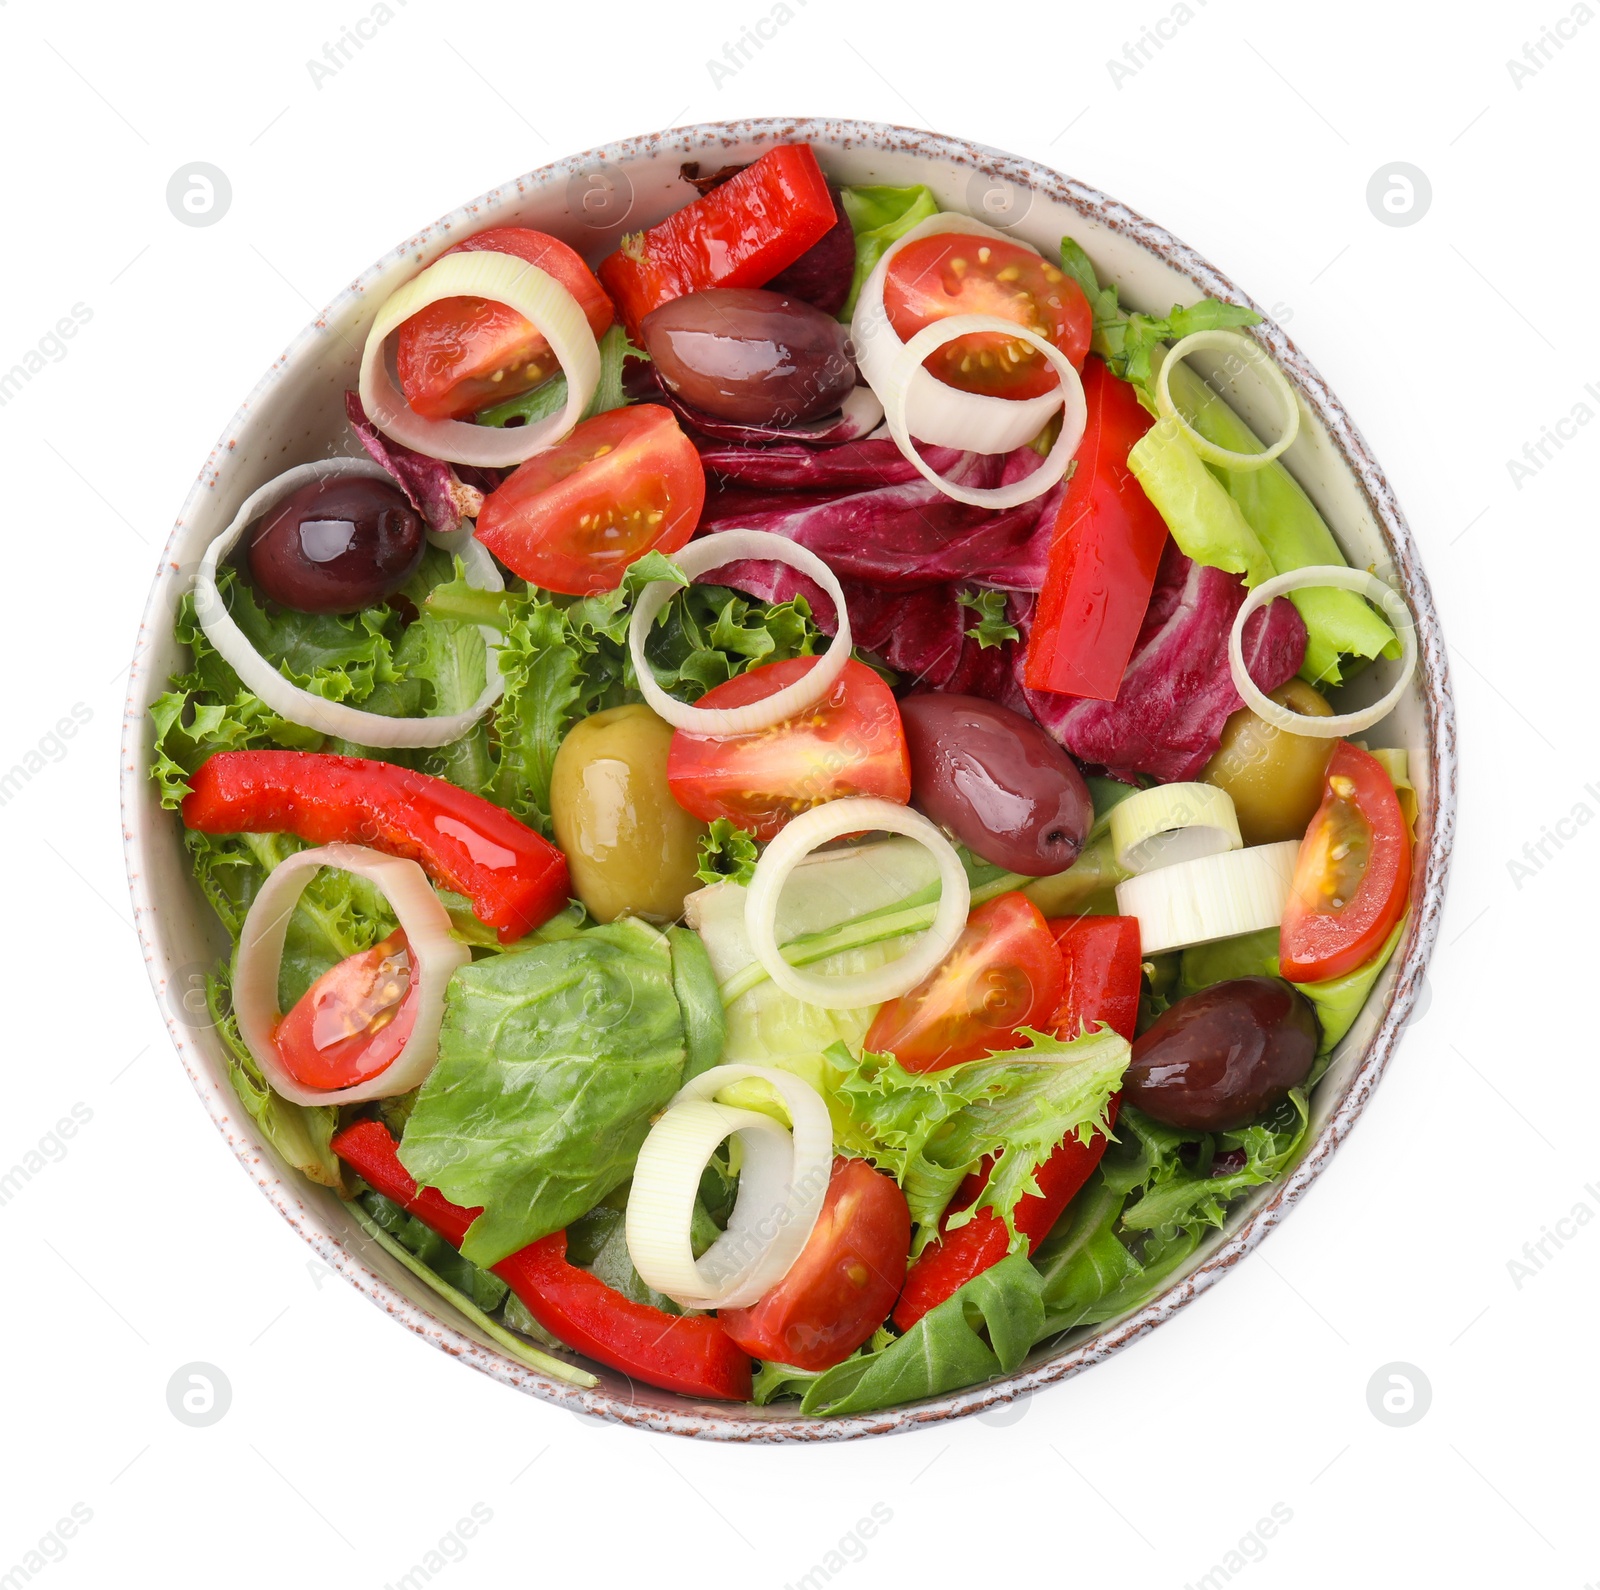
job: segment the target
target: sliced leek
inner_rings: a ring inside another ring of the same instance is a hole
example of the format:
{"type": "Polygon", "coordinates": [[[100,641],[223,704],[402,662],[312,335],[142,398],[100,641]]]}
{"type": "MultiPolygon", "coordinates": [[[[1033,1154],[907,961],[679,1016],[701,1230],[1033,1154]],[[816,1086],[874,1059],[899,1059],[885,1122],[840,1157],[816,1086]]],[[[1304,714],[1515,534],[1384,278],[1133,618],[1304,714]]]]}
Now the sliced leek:
{"type": "Polygon", "coordinates": [[[598,344],[575,297],[548,273],[514,256],[486,250],[446,254],[393,293],[380,307],[364,348],[359,380],[359,397],[371,421],[393,440],[437,459],[489,468],[514,466],[555,444],[578,424],[599,384],[601,365],[598,344]],[[406,320],[437,301],[458,297],[480,298],[505,305],[523,316],[548,342],[566,377],[566,402],[560,410],[522,427],[500,428],[455,420],[430,420],[416,414],[390,374],[387,360],[387,342],[406,320]]]}
{"type": "Polygon", "coordinates": [[[1161,362],[1154,391],[1160,417],[1176,421],[1195,451],[1208,463],[1242,473],[1263,468],[1274,461],[1295,441],[1301,423],[1298,403],[1291,385],[1265,350],[1247,336],[1232,330],[1214,329],[1195,332],[1176,343],[1161,362]],[[1264,381],[1279,404],[1283,416],[1278,438],[1271,446],[1258,452],[1240,452],[1220,447],[1196,430],[1175,406],[1170,390],[1171,371],[1191,353],[1206,350],[1223,352],[1234,365],[1250,365],[1264,381]]]}
{"type": "MultiPolygon", "coordinates": [[[[486,644],[486,685],[477,702],[462,712],[419,718],[387,716],[328,699],[302,688],[261,655],[228,611],[217,586],[217,570],[250,527],[302,486],[328,478],[350,476],[391,481],[389,473],[371,460],[337,457],[294,467],[260,487],[246,499],[227,528],[208,545],[196,574],[194,591],[195,615],[210,642],[253,694],[285,721],[366,746],[389,749],[442,747],[462,737],[499,699],[505,687],[499,664],[500,632],[480,625],[486,644]]],[[[475,589],[502,591],[505,583],[494,560],[469,531],[465,540],[451,539],[451,548],[462,561],[467,583],[475,589]]]]}
{"type": "Polygon", "coordinates": [[[1141,952],[1147,955],[1279,926],[1287,903],[1300,845],[1294,840],[1197,858],[1147,872],[1116,885],[1118,911],[1139,920],[1141,952]]]}
{"type": "Polygon", "coordinates": [[[1316,738],[1348,738],[1375,725],[1397,705],[1415,669],[1418,653],[1415,625],[1404,599],[1373,573],[1359,569],[1331,565],[1302,567],[1268,580],[1250,590],[1235,616],[1229,640],[1229,662],[1234,684],[1245,704],[1266,722],[1287,733],[1316,738]],[[1376,702],[1354,712],[1323,717],[1296,713],[1272,700],[1252,681],[1243,659],[1243,631],[1250,616],[1271,601],[1301,589],[1318,587],[1355,591],[1382,607],[1400,640],[1402,649],[1398,673],[1388,691],[1376,702]]]}
{"type": "Polygon", "coordinates": [[[846,797],[812,808],[793,819],[765,849],[745,896],[745,924],[751,947],[774,984],[795,998],[833,1010],[850,1010],[881,1003],[914,988],[953,948],[968,917],[970,885],[958,854],[943,833],[927,818],[909,808],[876,798],[846,797]],[[783,956],[776,939],[779,900],[791,871],[818,846],[847,834],[875,831],[900,834],[923,843],[938,863],[941,885],[937,908],[926,934],[894,962],[867,971],[831,977],[803,971],[783,956]]]}
{"type": "Polygon", "coordinates": [[[633,1175],[625,1221],[625,1237],[634,1268],[648,1285],[690,1309],[748,1307],[783,1279],[804,1248],[821,1210],[832,1167],[832,1129],[827,1107],[815,1089],[795,1074],[767,1066],[723,1065],[704,1072],[682,1088],[653,1127],[640,1152],[633,1175]],[[691,1219],[702,1172],[717,1147],[730,1136],[737,1140],[741,1161],[737,1198],[723,1234],[696,1260],[690,1242],[691,1219]],[[788,1128],[768,1113],[718,1103],[715,1096],[726,1087],[757,1079],[777,1093],[793,1126],[788,1128]]]}
{"type": "Polygon", "coordinates": [[[1140,874],[1163,867],[1242,848],[1243,844],[1232,798],[1221,788],[1201,783],[1177,783],[1145,789],[1118,804],[1110,813],[1110,831],[1116,864],[1127,873],[1140,874]]]}

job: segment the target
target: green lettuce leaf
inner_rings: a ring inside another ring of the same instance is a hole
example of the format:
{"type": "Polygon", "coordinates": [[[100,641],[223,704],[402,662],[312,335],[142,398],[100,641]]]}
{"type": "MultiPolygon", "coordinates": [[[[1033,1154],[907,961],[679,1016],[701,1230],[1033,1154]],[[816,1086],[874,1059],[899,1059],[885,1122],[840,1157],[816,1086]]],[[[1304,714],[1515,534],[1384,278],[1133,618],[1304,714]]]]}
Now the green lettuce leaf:
{"type": "MultiPolygon", "coordinates": [[[[325,699],[392,716],[443,715],[472,705],[486,682],[486,646],[475,625],[429,615],[424,608],[430,591],[453,577],[452,559],[432,548],[395,603],[382,603],[354,615],[302,614],[262,601],[232,567],[219,570],[218,590],[231,615],[257,650],[304,690],[325,699]],[[413,621],[408,613],[421,607],[423,615],[413,621]]],[[[236,673],[216,652],[195,619],[193,593],[186,593],[179,605],[174,634],[189,655],[189,664],[171,677],[168,690],[151,705],[156,754],[152,772],[161,789],[163,806],[176,807],[188,791],[187,778],[209,755],[219,751],[274,747],[365,754],[442,775],[481,793],[489,772],[488,740],[482,724],[450,746],[429,752],[373,751],[347,742],[331,740],[279,717],[241,683],[236,673]]]]}
{"type": "Polygon", "coordinates": [[[964,633],[975,639],[982,650],[996,647],[1007,641],[1020,641],[1020,631],[1006,620],[1007,593],[996,589],[958,590],[957,599],[959,604],[975,611],[980,621],[964,633]]]}
{"type": "Polygon", "coordinates": [[[300,1106],[282,1098],[269,1087],[243,1041],[228,1002],[228,976],[221,972],[205,980],[208,1014],[222,1042],[230,1082],[243,1107],[281,1158],[315,1182],[343,1192],[343,1166],[330,1145],[338,1126],[338,1110],[331,1106],[300,1106]]]}
{"type": "Polygon", "coordinates": [[[1187,438],[1176,419],[1159,419],[1133,446],[1128,455],[1128,467],[1162,517],[1179,548],[1193,561],[1244,576],[1246,585],[1253,586],[1271,578],[1275,570],[1260,541],[1234,499],[1209,470],[1187,438]]]}
{"type": "Polygon", "coordinates": [[[422,1087],[400,1143],[399,1157],[419,1183],[437,1188],[456,1203],[486,1210],[469,1230],[461,1252],[486,1267],[587,1212],[629,1177],[651,1121],[680,1085],[686,1054],[684,1025],[673,987],[673,958],[667,937],[635,919],[626,919],[521,951],[496,956],[459,969],[449,987],[438,1064],[422,1087]]]}
{"type": "Polygon", "coordinates": [[[672,965],[672,981],[684,1028],[686,1057],[682,1080],[686,1081],[720,1064],[726,1040],[726,1017],[714,968],[700,936],[687,927],[674,926],[667,929],[672,965]]]}
{"type": "MultiPolygon", "coordinates": [[[[858,1414],[912,1402],[975,1384],[1014,1370],[1043,1331],[1045,1319],[1042,1278],[1024,1255],[1012,1255],[968,1282],[943,1303],[928,1312],[911,1330],[880,1350],[854,1356],[808,1382],[801,1401],[801,1413],[819,1417],[858,1414]]],[[[800,1387],[799,1372],[780,1369],[766,1389],[769,1397],[800,1387]]]]}
{"type": "Polygon", "coordinates": [[[1130,1058],[1130,1046],[1120,1035],[1105,1028],[1067,1042],[1024,1028],[1027,1047],[928,1073],[908,1073],[892,1055],[865,1053],[856,1059],[841,1043],[825,1056],[841,1074],[835,1091],[849,1124],[836,1143],[843,1151],[863,1156],[899,1181],[918,1229],[914,1252],[936,1236],[940,1219],[958,1185],[987,1155],[997,1155],[984,1189],[974,1204],[951,1219],[952,1229],[987,1207],[1006,1224],[1013,1253],[1027,1247],[1014,1222],[1015,1203],[1025,1194],[1039,1192],[1035,1170],[1071,1135],[1086,1143],[1097,1132],[1108,1132],[1107,1108],[1130,1058]]]}
{"type": "Polygon", "coordinates": [[[856,260],[851,289],[839,317],[847,321],[852,315],[862,287],[881,257],[893,243],[921,221],[940,212],[940,207],[928,187],[857,186],[840,189],[840,198],[855,234],[856,260]]]}
{"type": "Polygon", "coordinates": [[[712,819],[708,833],[700,842],[696,876],[703,884],[712,885],[728,879],[746,887],[753,878],[760,848],[752,835],[725,818],[712,819]]]}
{"type": "MultiPolygon", "coordinates": [[[[1344,565],[1347,560],[1309,496],[1280,461],[1251,472],[1216,468],[1213,474],[1250,524],[1278,574],[1313,565],[1344,565]]],[[[1399,655],[1399,643],[1387,622],[1359,593],[1314,586],[1289,595],[1307,625],[1308,645],[1301,676],[1318,687],[1340,684],[1342,653],[1363,658],[1399,655]]],[[[1242,453],[1262,451],[1262,443],[1226,400],[1185,363],[1174,367],[1168,383],[1177,409],[1201,435],[1219,447],[1242,453]]]]}

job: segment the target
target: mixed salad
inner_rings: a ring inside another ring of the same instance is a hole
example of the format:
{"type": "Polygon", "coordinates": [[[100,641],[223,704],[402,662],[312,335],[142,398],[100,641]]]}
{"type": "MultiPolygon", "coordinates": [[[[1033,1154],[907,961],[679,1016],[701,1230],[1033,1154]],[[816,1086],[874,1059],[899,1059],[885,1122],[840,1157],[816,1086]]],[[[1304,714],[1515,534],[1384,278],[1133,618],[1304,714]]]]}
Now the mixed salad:
{"type": "Polygon", "coordinates": [[[232,946],[207,989],[241,1103],[288,1165],[340,1195],[369,1236],[514,1356],[568,1382],[594,1384],[586,1360],[695,1399],[797,1403],[800,1415],[858,1414],[1010,1372],[1038,1342],[1128,1312],[1160,1291],[1242,1194],[1286,1174],[1306,1143],[1310,1093],[1401,936],[1408,904],[1416,807],[1404,752],[1363,743],[1405,688],[1416,646],[1405,604],[1369,572],[1349,569],[1313,503],[1278,460],[1300,423],[1294,393],[1227,302],[1130,314],[1071,237],[1051,255],[909,188],[837,186],[799,143],[708,174],[686,164],[682,206],[593,266],[555,235],[503,225],[461,239],[379,305],[348,407],[351,445],[261,486],[207,551],[175,622],[186,663],[154,705],[155,779],[232,946]],[[1280,410],[1270,446],[1226,399],[1245,369],[1280,410]],[[1379,655],[1401,659],[1381,700],[1341,712],[1338,691],[1379,655]]]}

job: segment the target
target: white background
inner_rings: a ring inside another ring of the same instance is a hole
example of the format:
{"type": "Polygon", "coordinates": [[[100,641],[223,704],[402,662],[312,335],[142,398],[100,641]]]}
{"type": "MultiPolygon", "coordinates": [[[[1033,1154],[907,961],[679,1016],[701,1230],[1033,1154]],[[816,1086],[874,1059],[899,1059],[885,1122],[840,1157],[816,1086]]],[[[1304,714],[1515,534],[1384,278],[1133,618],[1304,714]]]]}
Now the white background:
{"type": "Polygon", "coordinates": [[[0,769],[28,756],[77,702],[93,719],[1,808],[9,966],[0,1170],[24,1157],[76,1103],[93,1118],[0,1209],[4,1479],[0,1486],[0,1575],[78,1503],[92,1518],[36,1577],[68,1584],[386,1585],[407,1572],[477,1504],[491,1515],[444,1584],[795,1584],[877,1506],[890,1516],[842,1582],[1187,1585],[1208,1572],[1277,1505],[1292,1516],[1238,1574],[1251,1587],[1348,1583],[1572,1586],[1600,1580],[1593,1488],[1595,1224],[1555,1226],[1580,1202],[1599,1212],[1593,910],[1600,828],[1568,822],[1563,848],[1523,854],[1578,807],[1600,813],[1594,722],[1595,425],[1517,483],[1506,464],[1580,403],[1600,413],[1593,168],[1600,25],[1585,24],[1519,81],[1506,66],[1565,7],[1207,4],[1120,83],[1105,64],[1171,10],[1160,0],[1068,7],[809,2],[751,62],[718,83],[706,62],[770,9],[758,0],[635,8],[414,0],[320,85],[306,64],[363,15],[362,0],[120,7],[0,0],[0,188],[5,218],[0,370],[81,304],[92,318],[0,412],[0,492],[8,552],[0,769]],[[172,1056],[130,928],[114,790],[124,671],[159,548],[192,478],[239,399],[318,306],[386,248],[474,193],[566,152],[671,124],[768,113],[852,115],[928,126],[1057,164],[1167,225],[1286,317],[1384,462],[1419,539],[1449,641],[1464,746],[1461,834],[1427,1008],[1354,1134],[1293,1218],[1227,1282],[1137,1347],[1030,1404],[1018,1422],[971,1420],[889,1440],[800,1450],[695,1445],[580,1421],[471,1373],[388,1322],[342,1282],[315,1275],[308,1251],[239,1172],[172,1056]],[[169,177],[199,159],[228,174],[233,207],[209,229],[180,226],[164,202],[169,177]],[[195,1359],[221,1367],[233,1388],[226,1418],[192,1430],[167,1411],[168,1377],[195,1359]],[[1370,176],[1399,159],[1428,174],[1433,207],[1416,226],[1379,225],[1364,198],[1370,176]],[[1368,1411],[1368,1379],[1395,1360],[1419,1367],[1433,1388],[1427,1416],[1395,1430],[1368,1411]],[[1550,1227],[1571,1235],[1517,1282],[1507,1265],[1550,1227]]]}

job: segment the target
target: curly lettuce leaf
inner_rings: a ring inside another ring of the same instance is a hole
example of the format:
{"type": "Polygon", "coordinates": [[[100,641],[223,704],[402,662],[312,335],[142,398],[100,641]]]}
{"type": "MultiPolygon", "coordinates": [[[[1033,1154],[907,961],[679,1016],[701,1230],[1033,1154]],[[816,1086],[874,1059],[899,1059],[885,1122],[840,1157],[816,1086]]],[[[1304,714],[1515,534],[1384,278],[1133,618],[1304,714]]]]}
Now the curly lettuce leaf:
{"type": "Polygon", "coordinates": [[[468,1233],[461,1252],[485,1267],[586,1213],[629,1177],[652,1118],[678,1090],[686,1057],[684,1026],[673,984],[673,959],[667,937],[633,918],[495,957],[459,969],[448,990],[439,1061],[420,1091],[400,1144],[399,1157],[419,1183],[437,1188],[456,1203],[485,1209],[468,1233]]]}
{"type": "Polygon", "coordinates": [[[974,1204],[951,1219],[951,1227],[966,1223],[981,1209],[990,1209],[1007,1226],[1012,1253],[1027,1247],[1013,1220],[1017,1201],[1025,1194],[1037,1194],[1036,1169],[1071,1135],[1086,1143],[1098,1132],[1109,1132],[1107,1109],[1130,1058],[1130,1046],[1120,1035],[1105,1029],[1067,1041],[1024,1028],[1027,1047],[928,1073],[909,1073],[891,1055],[864,1053],[857,1059],[841,1043],[825,1056],[842,1073],[835,1091],[849,1124],[837,1143],[843,1151],[862,1155],[900,1182],[919,1232],[913,1248],[918,1251],[937,1234],[940,1219],[959,1184],[987,1156],[996,1156],[984,1189],[974,1204]]]}
{"type": "Polygon", "coordinates": [[[753,878],[760,848],[752,835],[726,818],[712,819],[707,835],[700,842],[696,877],[707,886],[729,880],[747,887],[753,878]]]}
{"type": "Polygon", "coordinates": [[[229,1004],[227,974],[221,971],[205,980],[208,1016],[221,1039],[230,1082],[244,1109],[280,1157],[311,1180],[343,1193],[343,1166],[330,1144],[338,1125],[338,1110],[331,1106],[300,1106],[282,1098],[268,1086],[241,1036],[229,1004]]]}
{"type": "Polygon", "coordinates": [[[978,616],[978,623],[964,632],[975,639],[981,650],[1000,646],[1007,641],[1020,641],[1020,630],[1006,620],[1007,592],[995,589],[958,590],[956,597],[959,604],[976,612],[978,616]]]}
{"type": "MultiPolygon", "coordinates": [[[[232,567],[218,571],[218,592],[241,631],[285,676],[313,695],[389,716],[439,715],[465,709],[482,693],[486,679],[486,646],[475,625],[429,614],[424,606],[429,591],[450,579],[453,564],[445,554],[431,550],[396,602],[378,604],[353,615],[303,614],[262,601],[232,567]]],[[[271,747],[367,754],[439,774],[481,793],[490,768],[487,735],[481,724],[452,745],[430,752],[379,752],[325,737],[280,717],[243,685],[235,671],[215,650],[196,619],[192,592],[180,599],[174,634],[190,657],[150,708],[156,734],[153,774],[161,789],[163,806],[177,807],[188,790],[187,778],[211,753],[271,747]]]]}

